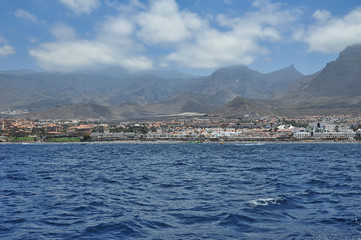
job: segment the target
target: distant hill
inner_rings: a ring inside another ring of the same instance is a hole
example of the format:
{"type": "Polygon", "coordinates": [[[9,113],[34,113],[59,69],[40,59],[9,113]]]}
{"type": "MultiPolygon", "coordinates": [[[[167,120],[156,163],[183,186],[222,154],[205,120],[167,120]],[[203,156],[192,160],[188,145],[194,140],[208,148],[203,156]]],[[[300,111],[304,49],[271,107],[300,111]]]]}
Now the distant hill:
{"type": "MultiPolygon", "coordinates": [[[[171,97],[187,84],[197,80],[198,79],[185,78],[186,74],[181,78],[164,78],[149,74],[143,75],[139,74],[112,76],[89,73],[44,73],[17,71],[0,72],[0,111],[11,109],[27,109],[30,111],[40,111],[45,110],[60,104],[64,105],[81,103],[88,104],[95,104],[107,106],[117,105],[127,102],[150,104],[163,101],[171,97]]],[[[179,76],[182,74],[173,74],[179,76]]]]}
{"type": "Polygon", "coordinates": [[[92,103],[107,105],[112,90],[119,91],[122,86],[122,82],[117,79],[96,75],[72,74],[42,73],[34,73],[36,74],[16,75],[0,74],[0,110],[19,108],[25,108],[31,111],[36,111],[48,109],[59,104],[92,103]]]}
{"type": "Polygon", "coordinates": [[[60,120],[77,119],[81,119],[100,120],[105,121],[113,119],[113,114],[110,107],[93,104],[88,104],[78,103],[80,104],[62,105],[58,105],[50,109],[40,112],[36,112],[27,114],[21,117],[23,117],[34,119],[60,120]]]}
{"type": "Polygon", "coordinates": [[[163,102],[151,105],[150,108],[154,112],[156,112],[163,115],[173,114],[177,114],[186,112],[205,113],[209,112],[211,109],[205,104],[199,101],[197,97],[185,92],[181,92],[168,99],[163,102]]]}
{"type": "Polygon", "coordinates": [[[339,57],[334,61],[329,63],[320,71],[310,76],[306,76],[298,81],[292,86],[290,86],[278,97],[288,103],[288,108],[296,110],[299,112],[310,113],[315,112],[332,114],[345,113],[354,113],[360,110],[361,102],[361,45],[354,45],[347,48],[339,54],[339,57]]]}
{"type": "Polygon", "coordinates": [[[315,96],[356,96],[361,95],[361,44],[348,47],[340,53],[338,58],[334,61],[327,64],[320,74],[315,77],[308,85],[305,90],[315,96]]]}
{"type": "Polygon", "coordinates": [[[179,90],[189,82],[198,81],[193,79],[175,79],[171,78],[169,79],[163,78],[156,76],[147,74],[142,76],[132,78],[127,80],[117,91],[114,88],[112,94],[110,94],[109,101],[109,105],[116,105],[127,102],[132,102],[146,104],[151,104],[160,102],[165,100],[171,97],[179,91],[179,90]]]}
{"type": "Polygon", "coordinates": [[[203,97],[207,103],[213,104],[215,107],[219,107],[238,96],[254,99],[269,99],[274,97],[292,83],[305,76],[296,70],[292,64],[289,67],[273,72],[265,74],[252,70],[245,66],[234,66],[220,69],[214,72],[211,76],[202,78],[203,80],[187,86],[184,90],[203,97]]]}
{"type": "Polygon", "coordinates": [[[164,117],[171,115],[193,112],[194,113],[205,113],[211,110],[199,102],[191,95],[187,93],[182,92],[167,100],[159,103],[150,104],[132,103],[125,103],[114,106],[103,106],[95,104],[84,104],[80,103],[76,104],[58,105],[50,109],[38,112],[33,112],[20,117],[24,117],[34,119],[50,119],[54,120],[73,119],[88,119],[104,121],[112,121],[141,120],[164,117]]]}
{"type": "Polygon", "coordinates": [[[283,99],[281,100],[259,99],[248,99],[240,97],[237,97],[220,108],[207,114],[212,117],[241,118],[247,115],[255,118],[272,115],[292,117],[310,115],[327,115],[350,114],[360,114],[361,108],[360,98],[356,99],[354,103],[345,103],[345,100],[341,98],[313,98],[303,102],[290,104],[287,100],[283,99]]]}
{"type": "Polygon", "coordinates": [[[273,115],[276,113],[273,111],[277,110],[277,102],[268,100],[258,99],[249,99],[241,97],[237,97],[222,107],[208,114],[211,116],[217,116],[235,118],[243,117],[244,115],[257,116],[266,116],[273,115]]]}
{"type": "MultiPolygon", "coordinates": [[[[247,99],[241,98],[236,98],[229,103],[218,109],[212,113],[224,116],[235,116],[247,114],[253,112],[266,115],[268,110],[274,114],[287,116],[300,115],[322,115],[345,114],[349,113],[358,114],[361,112],[361,44],[348,47],[340,53],[338,58],[334,61],[329,63],[320,71],[314,74],[302,77],[290,83],[282,90],[276,93],[276,100],[247,99]],[[275,101],[278,104],[274,105],[275,101]]],[[[253,73],[246,70],[249,76],[253,75],[257,76],[257,73],[253,73]]],[[[288,70],[292,73],[292,65],[288,70]]],[[[278,75],[277,71],[270,74],[278,75]]],[[[281,76],[283,75],[281,70],[281,76]]]]}
{"type": "MultiPolygon", "coordinates": [[[[181,92],[186,92],[193,96],[194,109],[198,109],[200,105],[208,109],[213,110],[223,105],[237,96],[242,96],[252,98],[268,98],[291,82],[303,75],[292,66],[266,75],[252,70],[244,66],[236,66],[217,70],[209,77],[196,77],[176,71],[147,71],[132,73],[120,68],[113,68],[83,72],[69,73],[42,73],[25,70],[0,72],[0,111],[11,109],[26,109],[33,112],[49,109],[59,104],[63,105],[80,104],[93,104],[105,106],[116,106],[126,102],[145,104],[154,104],[170,99],[181,92]]],[[[192,105],[190,100],[187,105],[192,105]]]]}
{"type": "Polygon", "coordinates": [[[336,60],[328,64],[320,71],[314,74],[306,76],[297,71],[293,65],[283,69],[269,73],[261,73],[244,66],[235,66],[218,69],[211,76],[197,77],[173,71],[160,72],[153,71],[130,73],[123,69],[115,68],[74,73],[40,73],[24,70],[5,72],[0,72],[0,111],[17,108],[25,108],[33,112],[28,116],[37,116],[43,118],[85,117],[111,120],[146,119],[188,112],[207,113],[212,116],[234,117],[253,114],[261,116],[273,114],[278,115],[335,114],[344,113],[356,113],[361,112],[361,45],[353,45],[342,51],[336,60]]]}
{"type": "Polygon", "coordinates": [[[293,82],[283,89],[275,94],[275,99],[286,99],[289,103],[293,102],[297,102],[298,100],[308,98],[311,96],[310,92],[305,90],[308,86],[308,85],[315,77],[321,73],[321,71],[320,71],[313,74],[304,76],[296,81],[293,82]]]}

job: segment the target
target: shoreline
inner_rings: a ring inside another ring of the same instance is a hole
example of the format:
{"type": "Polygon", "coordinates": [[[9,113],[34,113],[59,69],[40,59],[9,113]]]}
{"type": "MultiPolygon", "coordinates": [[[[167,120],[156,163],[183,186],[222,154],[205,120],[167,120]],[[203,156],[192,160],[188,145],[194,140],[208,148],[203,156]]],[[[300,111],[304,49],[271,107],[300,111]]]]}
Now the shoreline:
{"type": "Polygon", "coordinates": [[[361,144],[361,141],[354,141],[342,140],[338,141],[330,140],[323,140],[291,141],[256,141],[258,140],[252,141],[209,141],[199,142],[177,141],[162,140],[152,141],[128,140],[121,140],[119,141],[95,141],[73,142],[72,141],[66,142],[57,142],[35,141],[30,141],[8,142],[0,142],[0,145],[5,144],[30,144],[34,145],[39,144],[219,144],[223,145],[232,144],[250,144],[254,145],[259,144],[318,144],[316,143],[322,144],[326,143],[333,144],[361,144]]]}

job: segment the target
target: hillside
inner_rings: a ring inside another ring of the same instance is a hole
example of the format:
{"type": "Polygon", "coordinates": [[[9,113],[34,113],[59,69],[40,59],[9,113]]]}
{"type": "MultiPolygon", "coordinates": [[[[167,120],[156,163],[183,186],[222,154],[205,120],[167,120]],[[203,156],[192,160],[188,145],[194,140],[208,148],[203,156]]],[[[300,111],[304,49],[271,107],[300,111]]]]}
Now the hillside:
{"type": "Polygon", "coordinates": [[[361,95],[361,44],[348,47],[340,53],[338,58],[334,61],[327,64],[320,74],[315,77],[307,86],[305,89],[305,91],[310,93],[315,96],[356,96],[361,95]]]}
{"type": "Polygon", "coordinates": [[[150,104],[132,103],[125,103],[114,106],[104,106],[93,104],[76,104],[60,105],[44,111],[30,113],[20,116],[33,119],[50,119],[54,120],[77,119],[87,119],[105,121],[111,121],[144,120],[152,118],[156,118],[185,113],[205,113],[210,111],[208,108],[199,102],[191,95],[187,93],[182,92],[167,100],[159,103],[150,104]]]}
{"type": "Polygon", "coordinates": [[[249,99],[241,97],[237,97],[222,107],[208,114],[211,116],[216,116],[234,118],[238,118],[242,117],[246,115],[253,116],[266,116],[273,115],[276,113],[273,111],[277,110],[277,103],[273,101],[266,100],[260,99],[249,99]]]}
{"type": "Polygon", "coordinates": [[[40,112],[30,113],[23,116],[24,117],[34,119],[41,119],[58,120],[79,119],[102,120],[109,120],[113,118],[113,113],[110,107],[93,104],[73,104],[71,105],[58,105],[50,109],[40,112]]]}
{"type": "Polygon", "coordinates": [[[289,85],[305,76],[296,70],[293,65],[280,70],[265,74],[252,70],[245,66],[234,66],[220,69],[214,72],[211,76],[207,77],[200,81],[186,87],[185,90],[190,92],[203,98],[205,102],[214,106],[219,107],[230,101],[236,97],[239,96],[246,98],[257,99],[269,99],[274,98],[277,94],[283,90],[289,85]]]}
{"type": "Polygon", "coordinates": [[[334,61],[329,63],[320,71],[312,75],[305,77],[292,86],[290,86],[280,99],[282,99],[288,103],[288,108],[301,110],[305,112],[326,112],[330,114],[335,114],[353,112],[357,112],[361,105],[361,45],[354,45],[347,48],[339,54],[339,57],[334,61]]]}
{"type": "Polygon", "coordinates": [[[28,115],[43,118],[91,118],[113,120],[145,119],[187,112],[208,113],[212,116],[234,117],[253,114],[261,116],[266,115],[291,115],[356,113],[361,111],[361,45],[354,45],[343,50],[336,60],[328,64],[320,71],[314,74],[305,76],[298,72],[293,65],[283,69],[266,74],[255,71],[244,66],[235,66],[218,69],[210,76],[195,78],[190,75],[170,71],[163,73],[155,71],[139,73],[125,73],[118,69],[106,70],[109,72],[63,74],[57,73],[36,73],[26,70],[0,72],[0,110],[11,108],[26,108],[36,113],[28,115]],[[171,78],[175,76],[180,78],[171,78]]]}
{"type": "Polygon", "coordinates": [[[53,107],[59,104],[76,104],[80,103],[89,104],[95,104],[107,106],[118,105],[127,102],[150,104],[159,102],[169,98],[187,84],[198,79],[186,78],[186,74],[168,72],[164,74],[170,77],[173,75],[182,76],[182,78],[164,78],[158,76],[146,74],[147,75],[136,74],[112,76],[108,75],[101,75],[95,72],[93,73],[40,73],[25,71],[6,71],[0,73],[0,111],[11,109],[27,109],[30,111],[42,111],[53,107]]]}
{"type": "Polygon", "coordinates": [[[347,48],[341,52],[336,60],[328,64],[320,71],[314,74],[302,77],[297,80],[292,82],[281,91],[276,94],[276,100],[268,100],[236,98],[234,100],[213,112],[215,114],[225,116],[236,116],[248,114],[253,112],[262,115],[266,115],[273,114],[286,116],[301,115],[323,115],[346,114],[359,114],[361,111],[361,45],[354,45],[347,48]],[[277,107],[273,109],[272,105],[277,107]]]}

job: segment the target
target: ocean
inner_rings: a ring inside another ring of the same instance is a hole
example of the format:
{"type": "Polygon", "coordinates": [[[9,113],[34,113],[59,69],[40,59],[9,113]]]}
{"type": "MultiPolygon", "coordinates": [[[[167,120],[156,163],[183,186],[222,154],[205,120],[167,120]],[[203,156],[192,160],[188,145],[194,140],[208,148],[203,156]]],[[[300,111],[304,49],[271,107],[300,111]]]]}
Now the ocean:
{"type": "Polygon", "coordinates": [[[297,144],[164,144],[81,143],[77,144],[0,144],[0,239],[221,239],[361,239],[361,144],[297,144]]]}

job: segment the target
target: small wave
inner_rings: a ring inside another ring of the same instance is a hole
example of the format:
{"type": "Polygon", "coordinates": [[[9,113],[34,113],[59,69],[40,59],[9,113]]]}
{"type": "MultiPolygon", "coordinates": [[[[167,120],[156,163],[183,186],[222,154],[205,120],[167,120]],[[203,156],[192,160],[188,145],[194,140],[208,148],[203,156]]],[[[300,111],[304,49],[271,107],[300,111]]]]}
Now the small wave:
{"type": "Polygon", "coordinates": [[[141,219],[142,220],[138,220],[138,224],[141,224],[139,225],[143,227],[141,228],[147,227],[153,229],[160,229],[173,228],[173,226],[169,224],[164,222],[154,221],[145,220],[141,219]]]}
{"type": "Polygon", "coordinates": [[[308,181],[307,184],[318,186],[319,186],[323,187],[328,185],[327,182],[320,179],[312,179],[308,181]]]}
{"type": "Polygon", "coordinates": [[[14,224],[23,223],[27,221],[25,218],[20,218],[18,219],[7,220],[3,222],[5,223],[9,223],[14,224]]]}
{"type": "Polygon", "coordinates": [[[19,192],[12,190],[10,190],[6,189],[1,192],[3,192],[5,196],[15,196],[19,194],[19,192]]]}
{"type": "Polygon", "coordinates": [[[187,186],[183,188],[186,190],[193,190],[197,188],[193,186],[192,186],[187,186]]]}
{"type": "Polygon", "coordinates": [[[88,210],[90,209],[86,206],[78,206],[80,207],[76,207],[71,210],[74,212],[76,212],[88,210]]]}
{"type": "Polygon", "coordinates": [[[10,228],[6,228],[5,226],[0,225],[0,231],[3,232],[11,230],[10,228]]]}
{"type": "Polygon", "coordinates": [[[234,213],[229,213],[224,217],[219,220],[217,224],[223,227],[227,227],[236,228],[238,232],[247,233],[259,232],[260,233],[265,233],[270,231],[270,229],[263,227],[258,227],[257,224],[257,220],[253,218],[252,217],[234,213]]]}
{"type": "Polygon", "coordinates": [[[142,228],[135,223],[132,221],[124,221],[126,222],[118,223],[101,223],[97,225],[86,228],[84,234],[86,236],[92,235],[97,236],[101,236],[105,234],[107,235],[111,233],[115,236],[123,238],[130,237],[139,237],[141,233],[137,230],[142,228]]]}
{"type": "Polygon", "coordinates": [[[231,224],[243,222],[243,223],[246,222],[252,223],[250,222],[255,222],[257,221],[253,218],[243,215],[241,215],[233,213],[230,213],[228,214],[220,220],[220,223],[221,225],[226,224],[231,224]]]}
{"type": "Polygon", "coordinates": [[[114,180],[104,177],[97,177],[97,178],[93,180],[96,182],[100,182],[114,184],[119,182],[115,180],[114,180]]]}
{"type": "Polygon", "coordinates": [[[188,164],[182,161],[177,161],[173,163],[175,164],[173,165],[178,166],[183,166],[188,164]]]}
{"type": "Polygon", "coordinates": [[[159,185],[161,188],[172,188],[178,187],[182,186],[178,183],[163,183],[159,185]]]}
{"type": "Polygon", "coordinates": [[[272,168],[266,167],[254,167],[249,170],[254,171],[258,171],[262,172],[263,171],[267,171],[271,169],[272,168]]]}
{"type": "Polygon", "coordinates": [[[324,219],[320,221],[321,223],[326,225],[329,224],[335,224],[344,223],[348,221],[348,220],[344,218],[340,218],[334,217],[335,218],[324,219]]]}
{"type": "Polygon", "coordinates": [[[13,174],[7,174],[5,177],[11,180],[20,181],[25,181],[29,180],[25,177],[20,175],[21,174],[17,174],[11,175],[13,174]]]}
{"type": "Polygon", "coordinates": [[[260,206],[277,205],[281,205],[282,202],[286,200],[285,199],[280,197],[275,197],[277,198],[263,198],[255,200],[250,201],[249,204],[252,206],[260,206]]]}
{"type": "Polygon", "coordinates": [[[351,221],[351,225],[355,227],[360,231],[361,231],[361,218],[355,217],[357,218],[352,219],[351,221]]]}
{"type": "Polygon", "coordinates": [[[297,193],[297,195],[304,196],[308,196],[315,195],[319,194],[319,193],[310,189],[307,189],[307,190],[297,193]]]}
{"type": "Polygon", "coordinates": [[[47,225],[54,226],[70,226],[77,223],[82,222],[80,221],[72,221],[66,222],[63,220],[45,220],[41,222],[47,225]]]}
{"type": "Polygon", "coordinates": [[[105,206],[106,204],[102,201],[91,201],[93,202],[89,203],[89,206],[105,206]]]}
{"type": "Polygon", "coordinates": [[[211,223],[216,222],[220,220],[221,216],[217,214],[215,215],[207,215],[202,214],[202,215],[197,214],[193,214],[187,213],[188,214],[182,213],[171,213],[170,215],[176,218],[181,222],[186,225],[200,224],[211,223]]]}

